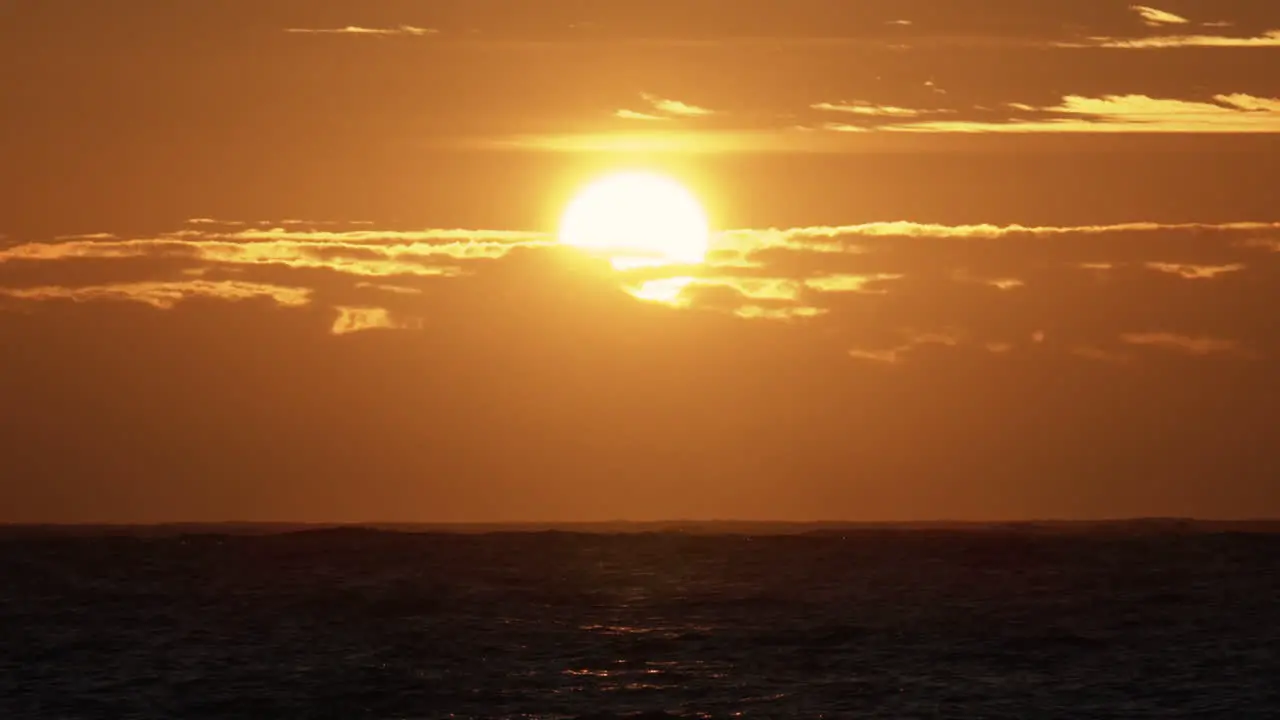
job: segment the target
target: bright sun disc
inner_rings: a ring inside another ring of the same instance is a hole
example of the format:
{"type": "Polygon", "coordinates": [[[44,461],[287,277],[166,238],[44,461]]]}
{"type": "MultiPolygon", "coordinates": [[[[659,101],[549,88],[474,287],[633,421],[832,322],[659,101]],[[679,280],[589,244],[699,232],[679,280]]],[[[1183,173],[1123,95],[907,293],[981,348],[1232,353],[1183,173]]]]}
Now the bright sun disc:
{"type": "Polygon", "coordinates": [[[708,249],[709,225],[706,214],[698,201],[688,190],[671,178],[647,172],[623,172],[604,177],[589,184],[577,194],[567,207],[561,219],[559,238],[563,244],[608,256],[617,268],[673,264],[697,264],[703,262],[708,249]]]}

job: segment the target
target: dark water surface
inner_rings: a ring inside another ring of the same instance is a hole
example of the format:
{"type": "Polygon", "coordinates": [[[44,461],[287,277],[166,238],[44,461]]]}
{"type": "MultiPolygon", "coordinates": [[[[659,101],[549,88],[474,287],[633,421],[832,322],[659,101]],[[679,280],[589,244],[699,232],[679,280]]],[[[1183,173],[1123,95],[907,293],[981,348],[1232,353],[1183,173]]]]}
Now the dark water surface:
{"type": "Polygon", "coordinates": [[[413,534],[335,530],[253,536],[109,537],[11,537],[0,540],[0,718],[607,718],[618,717],[1049,718],[1280,718],[1280,536],[1242,533],[934,531],[863,530],[841,534],[774,536],[543,533],[413,534]]]}

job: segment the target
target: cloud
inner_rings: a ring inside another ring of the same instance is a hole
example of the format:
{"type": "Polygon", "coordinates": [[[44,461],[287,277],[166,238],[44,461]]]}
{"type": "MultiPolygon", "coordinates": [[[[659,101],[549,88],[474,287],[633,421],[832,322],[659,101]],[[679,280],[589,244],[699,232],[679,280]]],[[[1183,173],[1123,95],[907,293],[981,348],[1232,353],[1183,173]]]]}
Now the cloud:
{"type": "Polygon", "coordinates": [[[669,117],[650,113],[639,112],[626,109],[620,109],[614,112],[616,117],[624,119],[653,121],[670,119],[669,117]]]}
{"type": "Polygon", "coordinates": [[[239,220],[228,220],[205,217],[188,218],[183,223],[187,225],[201,226],[240,227],[253,226],[264,227],[297,226],[319,227],[326,226],[364,226],[373,225],[373,221],[361,220],[319,220],[292,218],[273,220],[243,221],[239,220]]]}
{"type": "MultiPolygon", "coordinates": [[[[905,341],[892,347],[876,349],[856,348],[847,351],[848,356],[857,360],[869,361],[888,364],[896,364],[902,362],[922,346],[935,345],[954,347],[960,343],[960,338],[954,334],[946,332],[933,332],[929,333],[909,333],[905,341]]],[[[1008,349],[1002,344],[996,344],[994,350],[988,349],[992,353],[1004,352],[1008,349]]]]}
{"type": "Polygon", "coordinates": [[[756,319],[788,321],[792,320],[818,317],[830,311],[822,308],[809,306],[787,307],[769,307],[751,304],[738,306],[734,311],[735,316],[747,319],[756,319]]]}
{"type": "Polygon", "coordinates": [[[393,329],[399,327],[398,323],[394,322],[386,309],[378,307],[359,307],[340,306],[336,307],[338,314],[331,328],[331,332],[336,335],[341,335],[373,329],[393,329]]]}
{"type": "Polygon", "coordinates": [[[499,258],[517,247],[546,245],[554,242],[544,233],[492,230],[436,229],[408,230],[322,230],[287,227],[239,227],[231,224],[227,229],[184,229],[149,238],[121,239],[109,234],[60,238],[52,242],[28,243],[0,250],[0,264],[16,261],[48,261],[83,258],[119,258],[180,255],[200,262],[239,265],[282,265],[297,268],[323,268],[360,276],[447,275],[457,272],[456,261],[499,258]]]}
{"type": "Polygon", "coordinates": [[[1138,13],[1146,25],[1154,27],[1158,27],[1167,25],[1186,24],[1190,21],[1186,19],[1174,14],[1147,6],[1138,5],[1134,5],[1130,8],[1138,13]]]}
{"type": "Polygon", "coordinates": [[[168,308],[188,297],[227,298],[268,297],[283,305],[308,304],[329,312],[325,331],[344,335],[371,328],[431,329],[444,320],[439,314],[424,314],[426,307],[466,307],[462,317],[478,323],[482,307],[501,313],[511,297],[535,297],[555,286],[570,294],[584,292],[580,278],[593,278],[589,293],[603,293],[664,312],[710,314],[745,322],[787,325],[815,323],[825,328],[834,353],[904,363],[955,350],[977,358],[1027,353],[1033,332],[1049,331],[1054,350],[1085,360],[1160,341],[1128,337],[1134,327],[1156,327],[1180,337],[1229,339],[1266,356],[1280,351],[1279,335],[1248,319],[1269,279],[1280,281],[1280,257],[1270,245],[1280,236],[1280,222],[1173,223],[1139,222],[1090,225],[947,224],[886,221],[843,225],[729,229],[716,234],[713,262],[704,266],[668,266],[619,271],[598,267],[541,233],[451,229],[398,230],[243,223],[198,223],[156,237],[131,239],[95,232],[96,239],[68,239],[18,245],[0,251],[0,287],[8,300],[130,300],[168,308]],[[457,288],[474,288],[472,295],[459,296],[457,288]],[[903,336],[901,328],[924,328],[903,336]]]}
{"type": "Polygon", "coordinates": [[[1207,337],[1192,337],[1166,332],[1146,332],[1144,333],[1127,333],[1121,336],[1124,342],[1133,345],[1151,346],[1185,352],[1193,355],[1238,354],[1242,352],[1238,342],[1226,339],[1207,337]]]}
{"type": "Polygon", "coordinates": [[[369,288],[400,295],[414,295],[421,294],[422,290],[419,288],[408,287],[383,283],[375,283],[363,281],[355,283],[355,287],[360,288],[369,288]]]}
{"type": "Polygon", "coordinates": [[[807,278],[797,278],[743,275],[715,275],[699,277],[679,274],[624,284],[629,294],[638,299],[675,307],[719,307],[733,312],[741,317],[783,319],[817,316],[826,313],[825,309],[817,306],[817,294],[842,293],[882,294],[886,291],[882,284],[902,277],[897,274],[885,273],[860,275],[845,273],[819,275],[807,278]],[[761,305],[770,301],[773,305],[761,305]],[[728,291],[728,296],[719,291],[728,291]]]}
{"type": "Polygon", "coordinates": [[[195,297],[203,297],[234,301],[262,297],[269,298],[281,306],[298,307],[310,303],[310,289],[230,280],[214,281],[198,279],[183,281],[157,281],[122,283],[77,287],[46,286],[29,288],[0,288],[0,295],[23,300],[42,300],[65,299],[79,302],[107,300],[140,302],[159,309],[170,309],[184,300],[195,297]]]}
{"type": "Polygon", "coordinates": [[[663,98],[646,93],[642,95],[657,111],[670,115],[681,117],[700,117],[714,114],[713,110],[693,105],[676,100],[663,98]]]}
{"type": "MultiPolygon", "coordinates": [[[[437,266],[439,257],[454,261],[499,258],[518,248],[550,247],[558,244],[552,235],[542,232],[479,229],[361,230],[317,230],[274,227],[210,231],[181,230],[145,238],[121,238],[109,233],[59,237],[53,241],[24,243],[0,250],[0,266],[11,262],[144,257],[181,257],[206,262],[233,264],[273,264],[327,268],[357,275],[447,275],[455,266],[437,266]]],[[[1271,248],[1275,239],[1264,234],[1280,231],[1280,221],[1192,222],[1173,223],[1133,222],[1094,225],[946,224],[905,221],[878,221],[859,224],[727,229],[714,233],[711,257],[724,257],[723,266],[733,266],[744,254],[778,247],[820,253],[857,252],[860,243],[877,239],[913,238],[968,239],[1037,238],[1137,233],[1237,233],[1250,235],[1239,242],[1259,248],[1271,248]]]]}
{"type": "Polygon", "coordinates": [[[1133,358],[1128,354],[1112,350],[1108,350],[1088,345],[1081,345],[1072,348],[1070,352],[1072,355],[1100,362],[1104,362],[1119,365],[1126,365],[1132,362],[1133,358]]]}
{"type": "Polygon", "coordinates": [[[649,93],[642,93],[641,97],[651,106],[651,112],[637,111],[626,109],[620,109],[614,112],[615,117],[626,119],[651,121],[658,120],[668,120],[684,118],[698,118],[713,115],[715,111],[676,100],[663,98],[649,93]]]}
{"type": "Polygon", "coordinates": [[[1175,223],[1137,222],[1071,226],[1031,226],[1019,224],[971,224],[951,225],[905,221],[881,221],[849,225],[727,230],[720,234],[721,242],[729,246],[756,249],[799,245],[807,249],[822,252],[845,252],[851,249],[849,245],[832,239],[867,238],[928,238],[995,239],[1011,237],[1037,238],[1074,235],[1085,236],[1120,233],[1149,233],[1170,231],[1255,233],[1265,231],[1280,231],[1280,222],[1245,221],[1218,223],[1175,223]]]}
{"type": "Polygon", "coordinates": [[[1084,40],[1060,42],[1054,44],[1059,47],[1070,48],[1156,49],[1185,48],[1195,47],[1210,48],[1261,48],[1280,47],[1280,28],[1252,36],[1235,36],[1200,34],[1188,35],[1169,35],[1134,38],[1109,37],[1105,36],[1091,37],[1084,40]]]}
{"type": "MultiPolygon", "coordinates": [[[[519,248],[556,247],[557,241],[546,233],[502,230],[432,229],[408,230],[251,227],[229,225],[221,229],[186,229],[147,238],[121,238],[105,233],[21,244],[0,250],[0,269],[18,263],[125,260],[131,258],[164,258],[185,262],[204,273],[208,267],[280,267],[331,271],[360,278],[359,286],[406,294],[416,290],[375,278],[453,276],[464,272],[468,262],[501,258],[519,248]]],[[[847,225],[728,229],[714,234],[709,266],[734,275],[769,264],[771,251],[835,256],[883,251],[888,245],[908,240],[968,240],[1086,238],[1108,235],[1177,234],[1188,237],[1206,233],[1236,234],[1242,247],[1264,250],[1272,248],[1280,222],[1174,223],[1137,222],[1078,226],[1041,226],[980,224],[954,225],[900,221],[884,221],[847,225]]],[[[1242,269],[1239,261],[1216,262],[1180,250],[1181,257],[1136,258],[1155,270],[1187,277],[1207,278],[1242,269]]],[[[884,280],[878,274],[826,274],[827,279],[810,278],[810,288],[841,282],[863,283],[884,280]]],[[[978,279],[1004,287],[1016,286],[1018,279],[1001,273],[978,279]]],[[[1106,259],[1083,257],[1077,263],[1099,263],[1106,259]]],[[[711,282],[708,278],[697,278],[695,285],[711,282]]],[[[649,284],[647,293],[661,286],[649,284]]]]}
{"type": "Polygon", "coordinates": [[[786,130],[771,129],[743,130],[708,129],[704,130],[670,130],[666,131],[534,134],[521,134],[495,137],[475,138],[458,143],[460,147],[468,148],[594,154],[598,153],[703,155],[730,154],[743,152],[766,153],[822,152],[832,148],[815,133],[804,129],[786,130]]]}
{"type": "Polygon", "coordinates": [[[941,148],[925,135],[950,135],[968,147],[973,142],[963,136],[994,135],[1181,134],[1268,134],[1280,132],[1280,99],[1236,91],[1199,98],[1156,97],[1140,94],[1090,96],[1081,94],[1066,95],[1053,104],[1033,104],[1017,101],[965,107],[915,107],[899,103],[880,103],[861,100],[817,102],[804,107],[814,114],[793,125],[778,127],[787,113],[768,119],[769,127],[658,128],[682,117],[651,110],[617,109],[615,116],[651,125],[651,129],[549,134],[500,135],[451,140],[452,146],[576,153],[707,155],[747,153],[834,153],[911,148],[941,148]]]}
{"type": "Polygon", "coordinates": [[[929,111],[917,109],[891,106],[881,106],[863,102],[833,103],[822,102],[811,105],[811,109],[854,114],[885,117],[916,117],[931,112],[952,112],[950,111],[929,111]]]}
{"type": "Polygon", "coordinates": [[[370,36],[378,37],[395,36],[413,36],[418,37],[438,34],[440,31],[436,29],[405,25],[385,28],[354,26],[349,26],[338,28],[286,28],[284,32],[294,34],[320,34],[370,36]]]}
{"type": "Polygon", "coordinates": [[[1067,96],[1056,106],[1034,107],[1023,104],[1009,104],[1010,116],[984,120],[980,119],[945,121],[896,122],[880,126],[878,130],[942,133],[1280,133],[1280,99],[1236,93],[1215,95],[1208,101],[1148,97],[1144,95],[1067,96]]]}
{"type": "Polygon", "coordinates": [[[887,292],[878,286],[885,282],[900,279],[903,275],[891,273],[878,273],[865,275],[843,274],[830,274],[806,279],[804,283],[805,287],[814,291],[827,293],[838,292],[873,293],[877,294],[887,292]]]}
{"type": "Polygon", "coordinates": [[[1156,262],[1150,262],[1145,265],[1151,269],[1172,274],[1188,279],[1210,279],[1227,273],[1238,272],[1246,269],[1246,265],[1242,263],[1232,263],[1221,265],[1200,265],[1180,263],[1156,262]]]}

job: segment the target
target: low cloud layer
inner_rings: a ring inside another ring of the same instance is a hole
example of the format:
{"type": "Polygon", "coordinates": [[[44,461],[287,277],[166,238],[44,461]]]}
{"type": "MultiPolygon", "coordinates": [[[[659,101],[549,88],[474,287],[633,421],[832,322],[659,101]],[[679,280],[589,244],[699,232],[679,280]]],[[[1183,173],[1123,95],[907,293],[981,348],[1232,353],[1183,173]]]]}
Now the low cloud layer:
{"type": "Polygon", "coordinates": [[[1129,223],[1089,226],[948,225],[907,222],[877,222],[850,225],[726,230],[716,234],[708,264],[613,271],[539,233],[453,229],[384,230],[366,226],[197,222],[154,238],[119,238],[106,232],[19,244],[0,250],[0,295],[12,301],[132,301],[167,310],[190,298],[237,300],[266,297],[282,307],[329,306],[335,335],[376,328],[418,332],[427,327],[440,293],[475,284],[508,266],[534,286],[576,267],[598,287],[611,287],[632,301],[673,313],[711,312],[747,322],[826,323],[848,334],[850,316],[874,310],[880,320],[849,335],[845,351],[856,357],[898,361],[946,336],[946,347],[1011,348],[1028,343],[1037,334],[1065,343],[1063,351],[1134,347],[1207,355],[1230,349],[1237,357],[1276,351],[1276,339],[1231,308],[1280,277],[1279,223],[1248,221],[1228,223],[1129,223]],[[1074,310],[1064,316],[1040,310],[1070,295],[1074,310]],[[136,278],[149,267],[165,267],[166,280],[136,278]],[[49,283],[55,276],[85,278],[80,286],[49,283]],[[1126,297],[1124,310],[1103,309],[1126,297]]]}
{"type": "Polygon", "coordinates": [[[213,281],[194,279],[191,280],[123,282],[108,284],[71,287],[43,286],[12,288],[0,288],[0,295],[15,299],[40,301],[63,299],[77,302],[123,300],[140,302],[159,309],[171,309],[183,300],[200,297],[234,301],[260,297],[266,297],[285,307],[305,306],[309,301],[310,289],[281,286],[262,283],[230,280],[213,281]]]}
{"type": "Polygon", "coordinates": [[[286,28],[284,32],[292,34],[334,35],[369,36],[375,37],[398,36],[422,37],[439,34],[438,30],[431,28],[418,27],[410,25],[402,25],[395,27],[384,28],[374,27],[348,26],[337,28],[286,28]]]}

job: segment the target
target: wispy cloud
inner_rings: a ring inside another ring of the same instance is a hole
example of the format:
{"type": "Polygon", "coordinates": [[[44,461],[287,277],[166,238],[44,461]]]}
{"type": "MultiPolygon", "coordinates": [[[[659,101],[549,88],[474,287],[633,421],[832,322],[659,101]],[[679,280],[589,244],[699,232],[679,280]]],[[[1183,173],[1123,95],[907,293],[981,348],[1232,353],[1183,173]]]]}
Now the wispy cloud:
{"type": "Polygon", "coordinates": [[[1009,117],[991,119],[906,121],[887,124],[876,129],[886,131],[950,133],[1280,133],[1280,99],[1237,93],[1216,95],[1204,101],[1152,97],[1144,95],[1067,96],[1056,106],[1037,107],[1021,104],[1008,104],[1009,117]]]}
{"type": "Polygon", "coordinates": [[[559,153],[642,153],[688,155],[709,154],[731,154],[745,151],[789,153],[798,151],[828,149],[821,141],[806,146],[806,140],[820,140],[814,132],[769,129],[753,130],[713,130],[699,131],[666,130],[660,131],[540,134],[514,135],[499,137],[476,138],[459,144],[464,147],[487,149],[513,149],[559,153]]]}
{"type": "Polygon", "coordinates": [[[836,273],[806,278],[769,277],[718,275],[700,277],[686,276],[664,277],[644,281],[632,287],[632,294],[639,298],[677,305],[689,305],[690,294],[708,288],[728,288],[747,300],[797,301],[807,292],[822,293],[858,293],[879,294],[884,292],[880,284],[901,278],[900,274],[883,273],[865,274],[836,273]]]}
{"type": "Polygon", "coordinates": [[[422,290],[419,288],[408,287],[384,283],[377,283],[365,281],[355,283],[355,287],[373,289],[399,295],[414,295],[421,294],[422,290]]]}
{"type": "Polygon", "coordinates": [[[240,227],[254,226],[261,227],[298,226],[320,227],[327,226],[366,226],[373,225],[373,221],[361,220],[340,221],[336,220],[321,220],[290,218],[275,220],[261,220],[255,221],[227,220],[207,217],[188,218],[183,223],[187,225],[200,226],[240,227]]]}
{"type": "MultiPolygon", "coordinates": [[[[390,230],[368,229],[303,229],[233,226],[218,230],[186,229],[147,238],[122,238],[103,233],[16,245],[0,250],[0,263],[155,257],[190,259],[195,265],[276,265],[294,268],[323,268],[365,278],[396,276],[435,276],[456,274],[465,261],[500,258],[516,248],[549,247],[558,242],[548,233],[522,231],[454,229],[390,230]]],[[[776,249],[828,254],[858,253],[869,240],[903,238],[967,239],[1034,238],[1084,236],[1125,233],[1204,232],[1248,234],[1240,243],[1270,249],[1272,239],[1258,234],[1280,231],[1280,222],[1176,223],[1139,222],[1076,226],[1044,226],[980,224],[951,225],[902,221],[883,221],[848,225],[726,229],[713,236],[712,266],[729,269],[757,267],[750,257],[753,253],[776,249]]],[[[1205,277],[1238,269],[1234,265],[1202,266],[1153,261],[1153,269],[1189,277],[1205,277]]],[[[383,286],[366,279],[365,287],[383,286]]]]}
{"type": "Polygon", "coordinates": [[[1230,354],[1238,354],[1244,352],[1237,341],[1210,337],[1194,337],[1165,332],[1145,332],[1143,333],[1128,333],[1121,336],[1122,341],[1132,345],[1147,345],[1175,350],[1195,355],[1207,355],[1223,353],[1230,354]]]}
{"type": "Polygon", "coordinates": [[[336,306],[337,316],[331,328],[331,332],[336,335],[341,335],[373,329],[393,329],[399,327],[398,323],[394,322],[387,310],[379,307],[360,307],[336,306]]]}
{"type": "Polygon", "coordinates": [[[1175,275],[1187,279],[1211,279],[1218,276],[1243,270],[1247,267],[1241,263],[1233,263],[1221,265],[1199,265],[1180,263],[1156,262],[1150,262],[1145,265],[1150,269],[1175,275]]]}
{"type": "Polygon", "coordinates": [[[624,109],[620,109],[615,111],[614,115],[619,118],[631,120],[636,120],[657,121],[670,119],[669,117],[652,113],[648,113],[624,109]]]}
{"type": "Polygon", "coordinates": [[[1156,27],[1169,25],[1186,24],[1189,22],[1186,18],[1161,10],[1147,6],[1138,5],[1134,5],[1130,8],[1138,13],[1146,25],[1156,27]]]}
{"type": "Polygon", "coordinates": [[[18,299],[35,300],[65,299],[78,302],[107,300],[139,302],[161,309],[170,309],[183,300],[194,297],[206,297],[227,300],[241,300],[262,297],[270,298],[282,306],[295,307],[305,305],[310,301],[311,289],[232,280],[215,281],[196,279],[181,281],[156,281],[106,284],[76,287],[46,286],[27,288],[0,288],[0,295],[18,299]]]}
{"type": "Polygon", "coordinates": [[[1072,48],[1156,49],[1199,47],[1210,48],[1253,48],[1280,47],[1280,29],[1267,31],[1261,35],[1245,36],[1236,36],[1205,34],[1165,35],[1135,38],[1107,37],[1091,37],[1084,40],[1054,43],[1057,47],[1072,48]]]}
{"type": "Polygon", "coordinates": [[[843,238],[908,237],[990,239],[1013,237],[1029,238],[1074,235],[1097,235],[1111,233],[1186,231],[1254,232],[1280,229],[1280,222],[1173,223],[1140,222],[1071,226],[1044,226],[980,224],[951,225],[905,221],[891,221],[838,226],[807,226],[803,227],[729,230],[720,234],[725,243],[758,248],[787,246],[794,242],[819,241],[819,251],[843,251],[847,248],[841,244],[825,245],[821,241],[843,238]]]}
{"type": "Polygon", "coordinates": [[[284,32],[294,34],[356,35],[361,36],[425,36],[438,34],[440,31],[436,29],[405,25],[382,28],[376,27],[348,26],[337,28],[304,28],[300,27],[286,28],[284,32]]]}
{"type": "MultiPolygon", "coordinates": [[[[882,106],[864,102],[852,102],[832,103],[826,102],[813,104],[809,107],[815,110],[884,117],[916,117],[931,111],[893,106],[882,106]]],[[[954,112],[946,110],[941,112],[954,112]]]]}
{"type": "Polygon", "coordinates": [[[643,97],[658,111],[670,115],[684,117],[699,117],[714,114],[713,110],[686,103],[678,100],[668,99],[645,93],[643,97]]]}
{"type": "Polygon", "coordinates": [[[622,109],[615,111],[615,117],[638,120],[664,120],[705,117],[715,114],[713,110],[677,100],[664,98],[648,93],[642,93],[641,97],[650,105],[650,111],[636,111],[628,109],[622,109]]]}
{"type": "MultiPolygon", "coordinates": [[[[883,348],[855,348],[847,351],[849,356],[854,359],[889,364],[895,364],[901,362],[911,353],[921,346],[930,345],[937,345],[953,347],[961,343],[961,338],[951,332],[930,332],[926,333],[906,333],[905,341],[891,347],[883,348]]],[[[1002,347],[991,352],[1003,352],[1007,350],[1002,347]]]]}
{"type": "Polygon", "coordinates": [[[741,318],[752,319],[777,320],[786,321],[819,317],[828,313],[827,309],[809,306],[779,307],[769,307],[751,304],[736,307],[733,314],[741,318]]]}
{"type": "MultiPolygon", "coordinates": [[[[840,336],[852,311],[867,323],[832,350],[863,360],[891,363],[941,351],[1008,353],[1030,345],[1012,340],[1054,323],[1031,312],[1072,298],[1077,316],[1092,323],[1085,334],[1070,323],[1054,351],[1096,356],[1141,358],[1140,344],[1196,355],[1228,352],[1230,337],[1261,352],[1270,345],[1247,321],[1231,322],[1230,312],[1202,309],[1260,288],[1258,280],[1279,271],[1270,243],[1280,235],[1280,222],[1180,223],[1140,222],[1090,225],[946,224],[895,221],[843,225],[729,229],[714,234],[715,259],[707,265],[634,269],[599,279],[637,300],[761,323],[821,323],[840,336]],[[1108,310],[1118,297],[1144,297],[1121,311],[1108,310]],[[1159,327],[1163,332],[1126,332],[1132,327],[1159,327]],[[892,328],[905,326],[926,329],[898,335],[892,328]]],[[[556,243],[546,233],[457,229],[384,230],[367,226],[202,221],[154,238],[121,238],[103,232],[0,249],[0,297],[25,301],[130,301],[168,309],[189,298],[267,299],[285,307],[320,303],[334,312],[328,331],[342,336],[372,329],[421,327],[414,319],[428,297],[482,286],[469,284],[551,265],[498,261],[513,249],[546,247],[556,243]],[[129,281],[159,272],[173,279],[165,281],[129,281]],[[438,284],[430,276],[458,277],[438,284]]],[[[533,293],[544,279],[526,278],[533,293]]]]}
{"type": "Polygon", "coordinates": [[[1098,347],[1090,345],[1080,345],[1072,348],[1070,352],[1075,356],[1091,360],[1119,365],[1126,365],[1131,363],[1133,359],[1130,355],[1120,352],[1112,350],[1108,350],[1098,347]]]}
{"type": "Polygon", "coordinates": [[[40,243],[28,243],[0,250],[0,264],[17,261],[164,256],[189,257],[199,262],[238,265],[279,265],[297,268],[324,268],[359,276],[442,275],[457,273],[456,265],[440,262],[502,257],[516,247],[545,245],[554,242],[543,233],[493,230],[427,229],[408,231],[386,230],[324,230],[277,227],[231,227],[220,229],[184,229],[150,238],[123,239],[101,233],[90,239],[76,236],[40,243]]]}
{"type": "Polygon", "coordinates": [[[886,292],[878,286],[887,281],[902,279],[902,274],[884,273],[858,275],[850,274],[832,274],[807,279],[804,283],[805,287],[814,291],[830,293],[832,292],[841,293],[849,292],[878,294],[886,292]]]}

